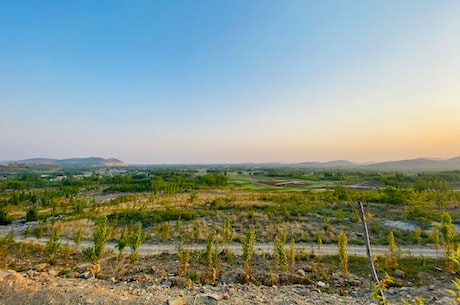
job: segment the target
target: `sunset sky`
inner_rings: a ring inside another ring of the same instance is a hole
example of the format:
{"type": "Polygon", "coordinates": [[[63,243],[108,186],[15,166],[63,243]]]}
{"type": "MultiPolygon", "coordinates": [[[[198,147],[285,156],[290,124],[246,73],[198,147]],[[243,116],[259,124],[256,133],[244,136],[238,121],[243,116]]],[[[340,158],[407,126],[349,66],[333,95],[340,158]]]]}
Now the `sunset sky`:
{"type": "Polygon", "coordinates": [[[118,158],[129,163],[207,163],[328,161],[342,159],[358,162],[393,160],[420,157],[454,158],[460,154],[460,1],[389,0],[385,1],[224,0],[192,1],[0,1],[0,160],[15,160],[36,157],[60,158],[98,156],[118,158]]]}

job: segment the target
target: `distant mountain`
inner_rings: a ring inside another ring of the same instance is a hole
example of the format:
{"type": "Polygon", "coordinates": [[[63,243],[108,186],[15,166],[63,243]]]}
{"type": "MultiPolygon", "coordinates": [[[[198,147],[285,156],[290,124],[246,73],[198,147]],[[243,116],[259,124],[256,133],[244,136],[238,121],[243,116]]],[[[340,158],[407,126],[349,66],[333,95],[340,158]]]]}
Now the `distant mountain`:
{"type": "Polygon", "coordinates": [[[96,157],[89,157],[87,158],[73,158],[63,159],[41,158],[35,158],[17,161],[14,161],[14,163],[21,164],[33,164],[62,165],[95,166],[127,166],[123,161],[113,158],[108,159],[96,157]]]}
{"type": "Polygon", "coordinates": [[[298,163],[298,165],[309,167],[330,167],[334,168],[351,167],[355,167],[359,166],[358,164],[345,160],[333,160],[335,161],[321,162],[306,162],[298,163]]]}
{"type": "Polygon", "coordinates": [[[421,158],[404,160],[384,162],[375,163],[364,166],[370,168],[380,169],[403,170],[460,170],[460,156],[454,158],[448,159],[435,159],[421,158]]]}
{"type": "Polygon", "coordinates": [[[295,164],[303,167],[320,168],[348,168],[367,169],[390,170],[460,170],[460,156],[449,159],[420,158],[403,160],[380,162],[375,162],[363,164],[359,164],[344,160],[338,160],[326,162],[306,162],[295,164]]]}
{"type": "Polygon", "coordinates": [[[337,167],[351,167],[356,166],[356,164],[352,162],[345,160],[333,160],[335,161],[324,162],[323,164],[324,166],[337,167]]]}

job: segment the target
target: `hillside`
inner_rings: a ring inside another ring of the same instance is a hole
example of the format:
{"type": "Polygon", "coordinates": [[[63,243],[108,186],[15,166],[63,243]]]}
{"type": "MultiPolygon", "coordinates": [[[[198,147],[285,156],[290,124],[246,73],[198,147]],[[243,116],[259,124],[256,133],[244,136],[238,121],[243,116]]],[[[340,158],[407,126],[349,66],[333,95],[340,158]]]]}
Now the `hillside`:
{"type": "Polygon", "coordinates": [[[34,158],[17,161],[13,162],[17,164],[50,165],[57,165],[90,166],[126,166],[127,164],[122,161],[118,159],[112,158],[107,159],[98,157],[89,157],[85,158],[71,158],[63,159],[41,158],[34,158]]]}

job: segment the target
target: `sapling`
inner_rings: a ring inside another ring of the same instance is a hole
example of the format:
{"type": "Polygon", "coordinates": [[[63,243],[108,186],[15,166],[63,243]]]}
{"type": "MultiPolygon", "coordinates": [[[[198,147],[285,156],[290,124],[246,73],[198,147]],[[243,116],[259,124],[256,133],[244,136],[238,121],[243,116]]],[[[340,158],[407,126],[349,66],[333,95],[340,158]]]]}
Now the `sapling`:
{"type": "Polygon", "coordinates": [[[215,259],[215,253],[213,250],[213,246],[215,242],[216,236],[216,232],[217,231],[213,230],[208,237],[208,240],[206,246],[206,250],[205,254],[206,260],[206,266],[208,270],[212,269],[214,267],[215,259]]]}
{"type": "Polygon", "coordinates": [[[346,234],[343,232],[337,236],[338,244],[338,255],[340,263],[341,270],[343,274],[347,275],[348,273],[348,263],[347,242],[347,238],[346,234]]]}
{"type": "Polygon", "coordinates": [[[291,237],[290,242],[289,253],[289,257],[290,265],[291,269],[293,269],[295,264],[295,259],[296,255],[295,250],[295,238],[293,237],[291,237]]]}
{"type": "Polygon", "coordinates": [[[446,265],[446,269],[449,271],[453,271],[453,262],[450,258],[454,251],[455,245],[454,241],[455,231],[450,214],[446,212],[441,212],[441,225],[439,231],[441,232],[442,242],[444,249],[444,253],[446,265]]]}
{"type": "Polygon", "coordinates": [[[436,250],[436,258],[438,258],[438,252],[440,247],[439,246],[440,240],[439,233],[439,229],[437,225],[433,225],[433,232],[429,233],[428,234],[428,238],[433,242],[435,250],[436,250]]]}
{"type": "Polygon", "coordinates": [[[227,217],[222,226],[222,228],[220,232],[220,236],[221,235],[224,242],[225,244],[230,243],[233,239],[234,234],[235,232],[232,228],[231,226],[230,219],[227,217]]]}
{"type": "Polygon", "coordinates": [[[118,255],[117,260],[120,261],[123,259],[123,252],[126,247],[128,244],[127,236],[126,231],[126,227],[123,227],[120,237],[115,247],[117,248],[119,252],[118,255]]]}
{"type": "Polygon", "coordinates": [[[192,230],[192,235],[195,240],[195,242],[198,242],[199,239],[201,234],[201,227],[197,220],[193,223],[192,230]]]}
{"type": "Polygon", "coordinates": [[[96,221],[96,226],[93,235],[93,239],[94,247],[85,249],[83,253],[85,258],[92,263],[95,271],[95,276],[100,269],[100,267],[98,263],[102,256],[104,252],[105,245],[107,241],[108,236],[107,223],[107,217],[103,216],[96,221]]]}
{"type": "Polygon", "coordinates": [[[278,236],[276,236],[274,242],[274,248],[273,253],[274,257],[275,267],[279,267],[280,270],[284,272],[287,271],[287,258],[284,249],[284,245],[283,241],[278,238],[278,236]]]}
{"type": "Polygon", "coordinates": [[[80,227],[78,231],[76,233],[74,237],[74,241],[77,246],[79,246],[81,244],[82,234],[82,228],[80,227]]]}
{"type": "Polygon", "coordinates": [[[67,265],[69,263],[70,255],[70,246],[68,241],[64,246],[63,251],[63,255],[64,263],[67,265]]]}
{"type": "Polygon", "coordinates": [[[180,276],[187,273],[189,265],[190,253],[190,251],[185,247],[184,242],[184,238],[182,237],[177,250],[178,264],[178,275],[180,276]]]}
{"type": "Polygon", "coordinates": [[[417,243],[419,247],[419,250],[421,256],[421,254],[422,236],[421,237],[422,232],[420,227],[417,227],[415,233],[415,238],[417,243]]]}
{"type": "Polygon", "coordinates": [[[256,238],[255,232],[254,228],[252,228],[247,231],[243,240],[242,247],[243,252],[242,257],[243,265],[243,269],[247,280],[249,280],[252,270],[251,261],[255,251],[254,249],[256,238]]]}
{"type": "Polygon", "coordinates": [[[388,269],[393,270],[397,268],[399,264],[398,260],[398,256],[396,250],[396,244],[394,234],[391,230],[388,236],[389,253],[390,254],[386,256],[384,260],[385,268],[388,269]]]}
{"type": "Polygon", "coordinates": [[[50,262],[51,264],[55,264],[57,255],[59,251],[60,247],[60,244],[59,239],[60,241],[59,229],[56,228],[51,235],[49,240],[46,244],[46,251],[49,256],[50,262]]]}
{"type": "Polygon", "coordinates": [[[205,283],[209,284],[210,280],[212,282],[216,280],[217,276],[217,272],[216,268],[218,264],[217,255],[216,231],[214,229],[208,237],[206,246],[205,255],[206,269],[201,279],[205,283]]]}
{"type": "Polygon", "coordinates": [[[142,242],[145,240],[146,236],[142,231],[142,224],[141,222],[137,222],[135,226],[132,234],[128,237],[127,241],[128,245],[131,249],[130,259],[131,263],[137,263],[139,260],[138,250],[142,242]]]}

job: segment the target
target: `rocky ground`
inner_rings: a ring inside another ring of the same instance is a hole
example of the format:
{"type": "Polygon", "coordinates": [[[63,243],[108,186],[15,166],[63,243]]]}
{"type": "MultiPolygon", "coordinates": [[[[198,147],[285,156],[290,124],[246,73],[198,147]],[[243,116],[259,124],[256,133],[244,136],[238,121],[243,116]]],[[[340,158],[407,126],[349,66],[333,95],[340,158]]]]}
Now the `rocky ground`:
{"type": "MultiPolygon", "coordinates": [[[[277,304],[281,305],[296,304],[340,305],[347,304],[377,304],[371,297],[371,290],[365,285],[361,287],[350,285],[349,289],[342,295],[333,289],[328,289],[333,282],[325,283],[320,281],[305,285],[289,285],[257,286],[253,284],[219,283],[212,285],[193,284],[190,280],[172,275],[161,275],[155,279],[153,268],[151,274],[139,274],[135,277],[123,280],[107,279],[99,279],[75,272],[76,278],[71,278],[73,274],[61,275],[51,267],[43,264],[21,273],[10,270],[0,270],[0,305],[31,304],[35,305],[48,304],[166,304],[173,305],[188,304],[192,305],[205,304],[277,304]]],[[[412,301],[416,296],[424,297],[426,304],[441,305],[456,304],[452,295],[448,293],[447,288],[452,288],[452,284],[446,281],[434,283],[427,287],[417,288],[411,287],[391,288],[385,291],[386,297],[394,304],[402,304],[402,297],[412,301]]],[[[344,279],[351,282],[361,280],[352,278],[344,279]]]]}

